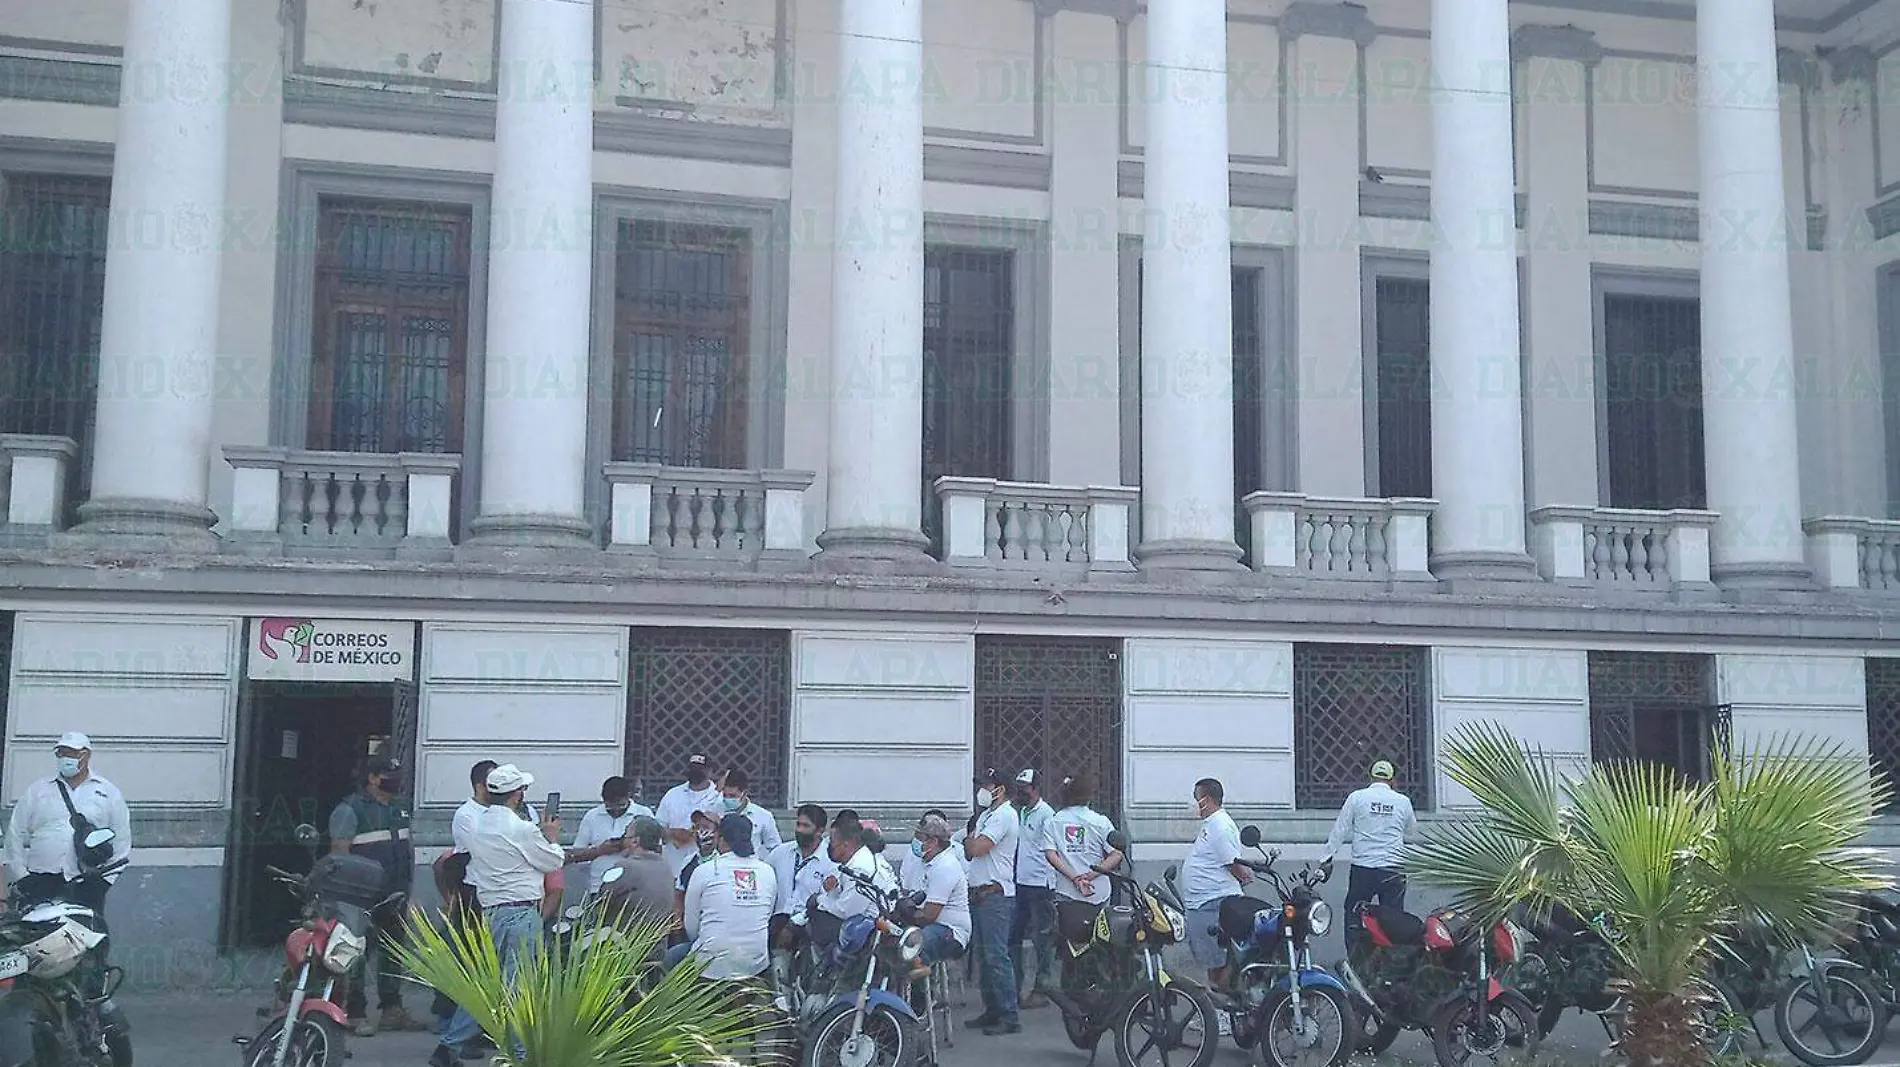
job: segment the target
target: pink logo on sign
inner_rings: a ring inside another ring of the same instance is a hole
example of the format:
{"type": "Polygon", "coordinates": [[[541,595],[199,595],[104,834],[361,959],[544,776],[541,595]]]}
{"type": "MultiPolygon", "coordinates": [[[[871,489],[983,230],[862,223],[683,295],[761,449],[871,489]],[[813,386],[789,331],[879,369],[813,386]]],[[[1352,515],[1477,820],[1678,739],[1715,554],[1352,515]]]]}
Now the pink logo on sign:
{"type": "Polygon", "coordinates": [[[735,891],[742,894],[757,894],[757,877],[755,871],[740,869],[733,872],[735,891]]]}
{"type": "Polygon", "coordinates": [[[1078,826],[1071,826],[1064,829],[1066,844],[1070,849],[1082,847],[1086,837],[1086,831],[1084,827],[1078,826]]]}

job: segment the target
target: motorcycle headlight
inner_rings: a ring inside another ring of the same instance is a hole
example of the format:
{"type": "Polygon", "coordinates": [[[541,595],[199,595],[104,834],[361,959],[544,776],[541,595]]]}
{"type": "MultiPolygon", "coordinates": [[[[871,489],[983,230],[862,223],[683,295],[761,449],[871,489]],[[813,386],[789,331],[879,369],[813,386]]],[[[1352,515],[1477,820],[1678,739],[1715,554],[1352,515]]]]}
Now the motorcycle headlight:
{"type": "Polygon", "coordinates": [[[1168,905],[1164,904],[1160,906],[1160,911],[1169,925],[1172,939],[1177,942],[1185,938],[1187,928],[1186,919],[1182,912],[1168,905]]]}
{"type": "Polygon", "coordinates": [[[337,923],[331,931],[322,956],[322,961],[326,968],[335,973],[341,974],[350,970],[363,958],[367,942],[341,923],[337,923]]]}
{"type": "Polygon", "coordinates": [[[911,928],[905,932],[899,943],[900,956],[905,963],[914,962],[922,953],[924,942],[924,931],[920,928],[911,928]]]}
{"type": "Polygon", "coordinates": [[[1311,934],[1316,937],[1323,937],[1329,932],[1332,921],[1332,913],[1329,905],[1325,901],[1316,900],[1311,903],[1308,913],[1308,923],[1311,934]]]}

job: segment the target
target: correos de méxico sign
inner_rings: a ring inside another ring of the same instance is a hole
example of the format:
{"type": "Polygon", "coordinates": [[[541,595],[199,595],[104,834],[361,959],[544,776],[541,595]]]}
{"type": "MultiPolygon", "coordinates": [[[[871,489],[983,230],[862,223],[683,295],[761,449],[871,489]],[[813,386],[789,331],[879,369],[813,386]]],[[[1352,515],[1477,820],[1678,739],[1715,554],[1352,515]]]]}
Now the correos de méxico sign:
{"type": "Polygon", "coordinates": [[[416,623],[369,620],[333,620],[294,616],[252,618],[249,630],[248,677],[254,680],[347,681],[376,682],[412,678],[416,623]]]}

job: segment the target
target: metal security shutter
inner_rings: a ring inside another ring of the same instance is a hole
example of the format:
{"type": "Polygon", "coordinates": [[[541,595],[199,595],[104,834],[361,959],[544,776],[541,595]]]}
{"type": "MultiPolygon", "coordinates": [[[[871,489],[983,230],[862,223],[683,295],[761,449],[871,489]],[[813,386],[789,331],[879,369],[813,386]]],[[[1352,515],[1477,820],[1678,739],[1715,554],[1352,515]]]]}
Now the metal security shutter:
{"type": "Polygon", "coordinates": [[[1388,758],[1397,766],[1398,784],[1420,808],[1429,808],[1432,776],[1428,762],[1430,721],[1428,649],[1404,646],[1298,644],[1294,647],[1295,804],[1298,809],[1336,809],[1352,791],[1365,785],[1372,761],[1388,758]]]}

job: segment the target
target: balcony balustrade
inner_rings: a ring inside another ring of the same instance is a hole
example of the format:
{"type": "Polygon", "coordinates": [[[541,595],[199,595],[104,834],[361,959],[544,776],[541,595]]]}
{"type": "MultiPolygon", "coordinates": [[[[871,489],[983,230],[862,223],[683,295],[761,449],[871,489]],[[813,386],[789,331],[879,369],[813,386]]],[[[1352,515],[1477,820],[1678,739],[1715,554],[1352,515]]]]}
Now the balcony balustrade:
{"type": "Polygon", "coordinates": [[[0,434],[0,515],[4,515],[7,537],[12,540],[39,540],[64,528],[69,512],[67,496],[72,466],[77,461],[78,447],[72,439],[60,436],[0,434]]]}
{"type": "Polygon", "coordinates": [[[1311,497],[1302,494],[1261,491],[1248,494],[1241,502],[1249,518],[1252,537],[1251,560],[1254,570],[1269,574],[1360,581],[1431,581],[1428,565],[1429,521],[1437,501],[1417,498],[1368,499],[1311,497]]]}
{"type": "Polygon", "coordinates": [[[950,565],[1086,572],[1124,572],[1132,570],[1129,549],[1130,513],[1139,500],[1139,490],[1131,487],[1076,487],[945,476],[934,483],[942,514],[941,559],[950,565]]]}
{"type": "Polygon", "coordinates": [[[1532,510],[1533,552],[1543,577],[1554,582],[1638,590],[1666,591],[1710,585],[1710,532],[1717,519],[1715,512],[1679,509],[1662,511],[1585,507],[1546,507],[1532,510]]]}
{"type": "Polygon", "coordinates": [[[710,561],[755,566],[762,562],[794,562],[807,557],[804,498],[815,477],[812,473],[795,471],[702,469],[635,463],[609,463],[604,468],[610,491],[609,549],[664,560],[710,561]]]}
{"type": "Polygon", "coordinates": [[[446,555],[451,547],[453,488],[462,457],[451,454],[366,454],[292,450],[278,447],[226,446],[223,454],[235,472],[232,514],[228,517],[229,541],[251,550],[280,548],[287,554],[380,551],[401,555],[446,555]]]}
{"type": "Polygon", "coordinates": [[[1836,516],[1809,519],[1804,525],[1808,543],[1807,556],[1817,582],[1825,590],[1857,590],[1888,595],[1900,594],[1900,522],[1836,516]]]}

